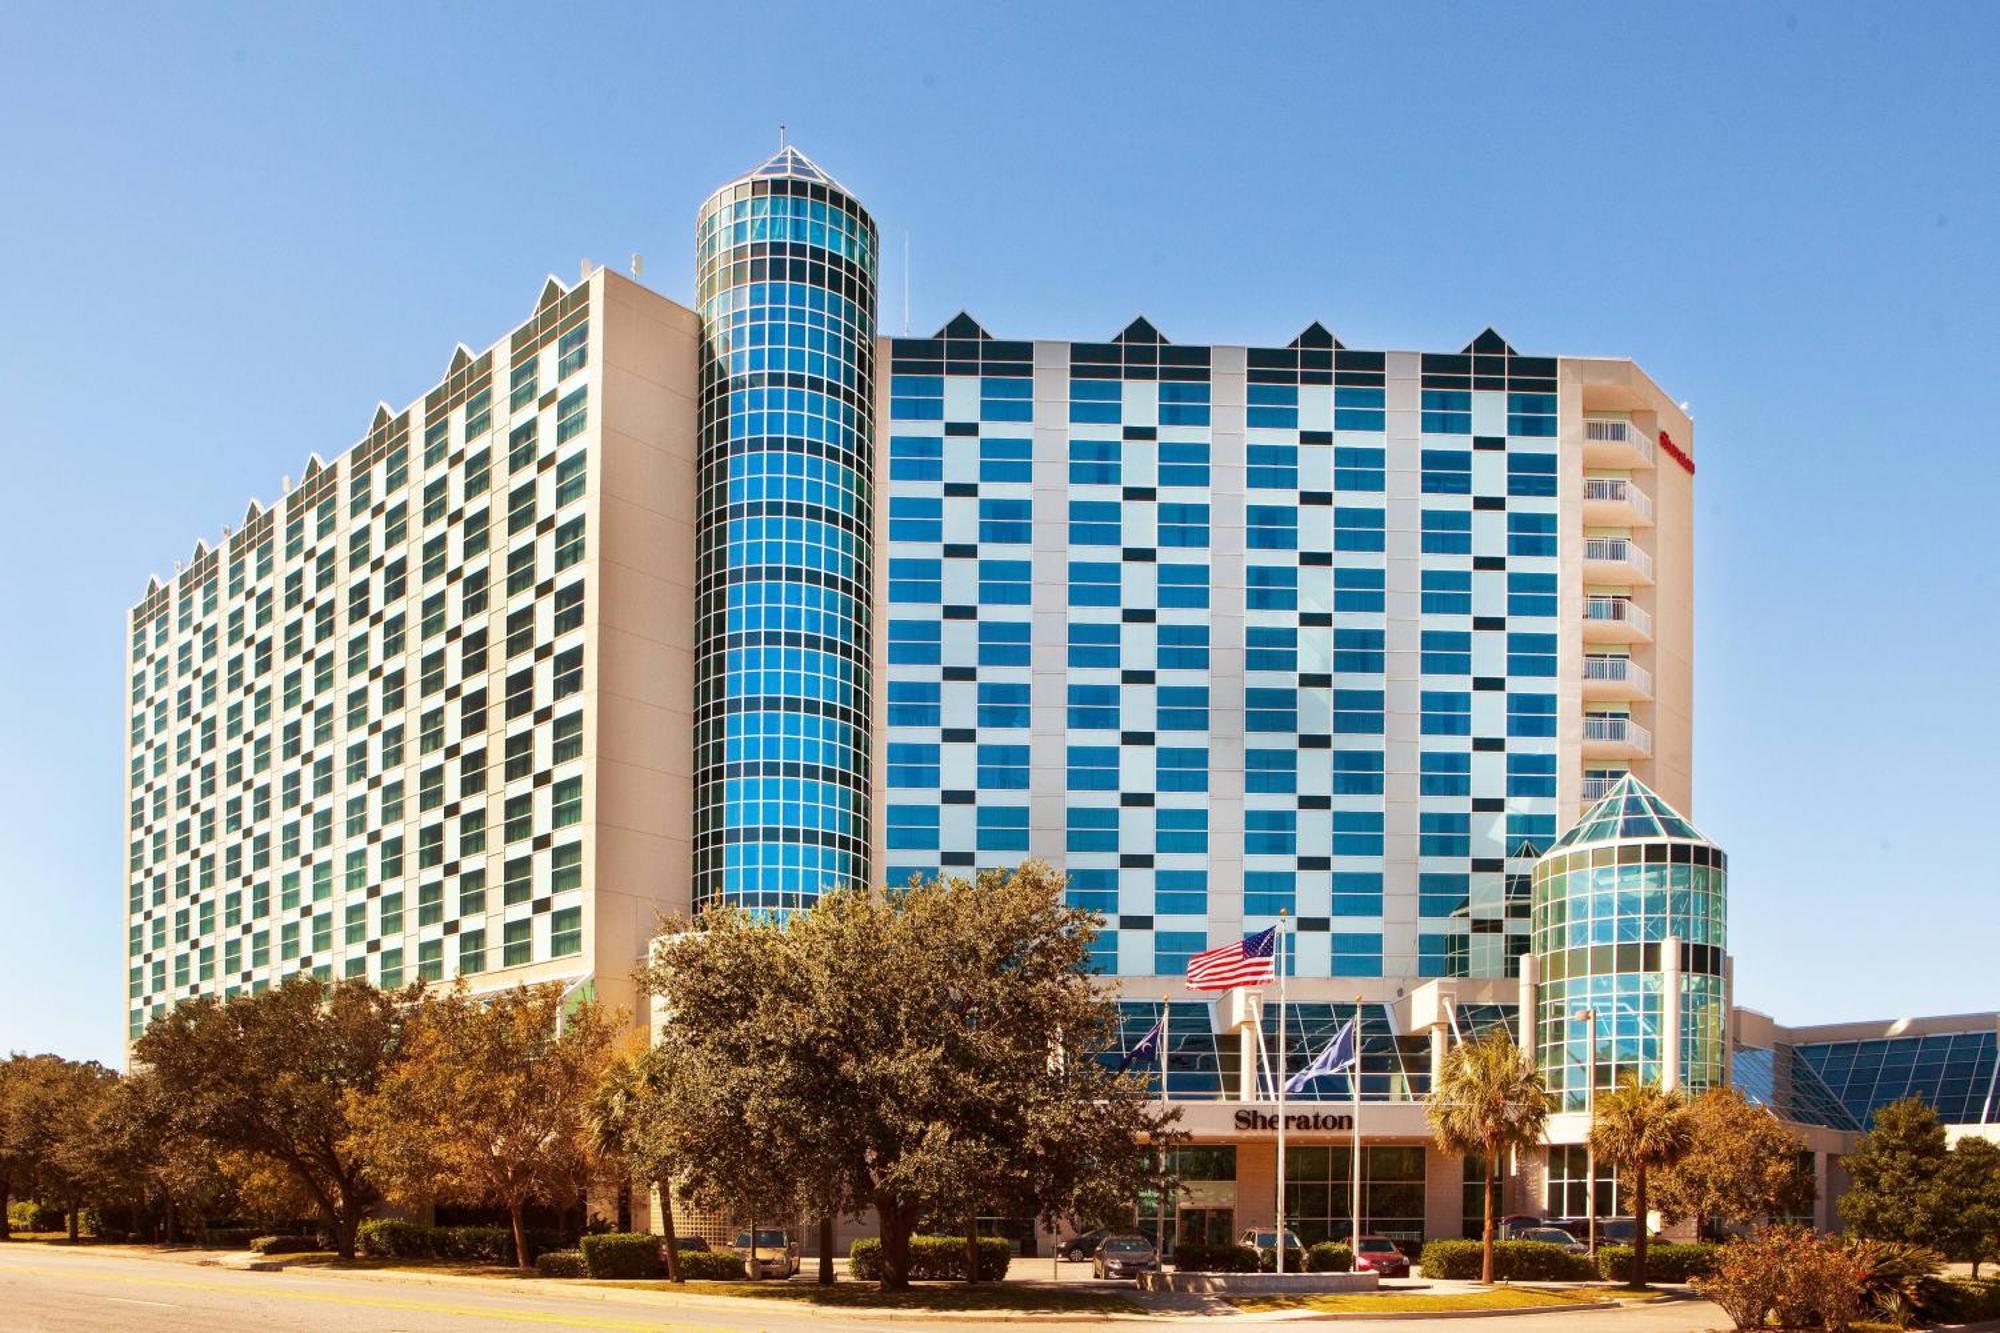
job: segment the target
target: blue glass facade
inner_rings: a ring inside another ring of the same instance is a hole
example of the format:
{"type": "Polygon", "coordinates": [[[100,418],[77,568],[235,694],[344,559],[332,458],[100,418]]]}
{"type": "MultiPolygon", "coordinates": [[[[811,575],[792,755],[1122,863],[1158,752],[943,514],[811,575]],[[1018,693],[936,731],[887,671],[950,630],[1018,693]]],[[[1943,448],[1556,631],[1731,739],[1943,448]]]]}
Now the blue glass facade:
{"type": "Polygon", "coordinates": [[[1326,977],[1508,975],[1527,946],[1528,870],[1556,827],[1558,582],[1554,359],[1520,357],[1493,333],[1455,355],[1348,350],[1316,324],[1285,348],[1174,345],[1141,318],[1108,344],[999,341],[963,314],[929,339],[892,339],[887,438],[885,877],[891,883],[1044,857],[1065,868],[1074,901],[1105,914],[1099,965],[1120,976],[1175,975],[1193,951],[1286,914],[1297,922],[1296,973],[1326,977]]]}
{"type": "Polygon", "coordinates": [[[702,206],[697,227],[698,307],[702,320],[696,660],[694,898],[697,908],[718,901],[783,913],[836,886],[868,883],[875,321],[878,245],[875,225],[858,203],[800,153],[788,148],[748,176],[721,188],[702,206]]]}

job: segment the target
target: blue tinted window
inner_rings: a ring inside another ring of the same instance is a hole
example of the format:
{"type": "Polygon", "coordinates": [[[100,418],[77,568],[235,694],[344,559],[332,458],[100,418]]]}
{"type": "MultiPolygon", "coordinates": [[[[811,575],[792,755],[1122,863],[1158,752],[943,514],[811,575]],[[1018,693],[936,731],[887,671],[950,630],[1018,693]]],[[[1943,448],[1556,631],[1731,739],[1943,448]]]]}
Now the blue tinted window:
{"type": "Polygon", "coordinates": [[[1277,916],[1280,912],[1294,913],[1296,908],[1296,872],[1288,870],[1245,870],[1243,877],[1243,909],[1246,916],[1277,916]]]}
{"type": "Polygon", "coordinates": [[[1246,670],[1294,672],[1298,669],[1297,627],[1289,625],[1275,626],[1253,625],[1246,628],[1246,670]]]}
{"type": "Polygon", "coordinates": [[[1298,541],[1298,519],[1296,506],[1281,506],[1249,505],[1246,509],[1246,545],[1252,549],[1296,550],[1298,541]]]}
{"type": "Polygon", "coordinates": [[[1511,676],[1554,677],[1557,673],[1557,636],[1553,634],[1510,632],[1507,637],[1507,673],[1511,676]]]}
{"type": "Polygon", "coordinates": [[[1119,749],[1115,746],[1090,746],[1070,745],[1068,749],[1068,789],[1080,791],[1115,791],[1119,789],[1119,749]]]}
{"type": "Polygon", "coordinates": [[[1506,848],[1509,855],[1541,855],[1553,841],[1555,834],[1554,815],[1517,812],[1510,812],[1506,818],[1506,848]]]}
{"type": "Polygon", "coordinates": [[[1070,561],[1069,566],[1069,604],[1073,606],[1120,606],[1121,584],[1121,566],[1112,562],[1070,561]]]}
{"type": "Polygon", "coordinates": [[[1537,513],[1510,511],[1508,515],[1508,554],[1516,556],[1557,556],[1556,515],[1551,513],[1537,513]]]}
{"type": "Polygon", "coordinates": [[[1553,454],[1525,453],[1511,453],[1508,457],[1508,495],[1513,496],[1554,497],[1557,493],[1557,456],[1553,454]]]}
{"type": "Polygon", "coordinates": [[[1032,591],[1030,561],[982,559],[978,563],[978,599],[981,606],[1030,604],[1032,591]]]}
{"type": "Polygon", "coordinates": [[[1422,572],[1421,611],[1426,614],[1471,614],[1471,572],[1464,570],[1447,570],[1427,569],[1422,572]]]}
{"type": "Polygon", "coordinates": [[[995,806],[981,806],[976,809],[976,849],[980,851],[1003,851],[1026,852],[1029,845],[1029,811],[1027,807],[995,806]]]}
{"type": "Polygon", "coordinates": [[[1159,853],[1206,853],[1208,849],[1208,813],[1206,809],[1161,808],[1156,810],[1155,851],[1159,853]]]}
{"type": "Polygon", "coordinates": [[[984,377],[981,381],[981,421],[1016,421],[1023,422],[1032,420],[1032,378],[984,377]]]}
{"type": "Polygon", "coordinates": [[[1120,626],[1116,624],[1103,624],[1073,621],[1069,626],[1068,647],[1068,665],[1072,667],[1104,667],[1115,668],[1119,666],[1120,626]]]}
{"type": "Polygon", "coordinates": [[[978,625],[978,665],[983,666],[1027,666],[1030,662],[1030,625],[1025,622],[1014,622],[981,620],[978,625]]]}
{"type": "Polygon", "coordinates": [[[1372,551],[1379,552],[1384,550],[1384,513],[1383,509],[1336,507],[1334,511],[1334,549],[1338,551],[1372,551]]]}
{"type": "Polygon", "coordinates": [[[1026,483],[1032,480],[1031,456],[1032,452],[1031,441],[1025,439],[985,438],[980,441],[980,478],[982,482],[1005,483],[1026,483]]]}
{"type": "Polygon", "coordinates": [[[1424,674],[1466,675],[1471,673],[1471,634],[1465,631],[1423,630],[1421,636],[1420,670],[1424,674]]]}
{"type": "Polygon", "coordinates": [[[1334,810],[1332,814],[1333,836],[1332,849],[1333,855],[1380,857],[1383,847],[1383,814],[1379,811],[1360,811],[1334,810]]]}
{"type": "Polygon", "coordinates": [[[900,788],[936,788],[939,784],[939,746],[935,744],[907,743],[892,743],[887,746],[887,778],[889,786],[900,788]]]}
{"type": "Polygon", "coordinates": [[[1156,789],[1161,792],[1199,792],[1208,790],[1208,750],[1204,747],[1157,747],[1156,752],[1156,789]]]}
{"type": "MultiPolygon", "coordinates": [[[[1072,806],[1068,811],[1067,851],[1078,853],[1116,853],[1119,845],[1119,810],[1114,807],[1094,807],[1072,806]]],[[[1076,887],[1077,873],[1072,869],[1069,875],[1071,889],[1076,887]]],[[[1109,910],[1115,910],[1115,903],[1109,910]]]]}
{"type": "Polygon", "coordinates": [[[1379,690],[1334,690],[1333,695],[1332,727],[1335,734],[1383,734],[1383,692],[1379,690]]]}
{"type": "Polygon", "coordinates": [[[1384,583],[1384,571],[1378,568],[1342,568],[1334,569],[1334,607],[1336,611],[1381,613],[1385,608],[1384,583]]]}
{"type": "Polygon", "coordinates": [[[1339,750],[1332,753],[1332,795],[1381,795],[1384,789],[1384,757],[1381,751],[1339,750]]]}
{"type": "Polygon", "coordinates": [[[1557,574],[1520,571],[1508,571],[1508,616],[1554,617],[1558,614],[1557,593],[1557,574]]]}
{"type": "Polygon", "coordinates": [[[1333,635],[1332,671],[1342,673],[1361,673],[1380,674],[1384,669],[1384,631],[1379,629],[1336,628],[1333,635]]]}
{"type": "Polygon", "coordinates": [[[1509,693],[1508,698],[1508,736],[1513,737],[1553,737],[1556,733],[1556,696],[1545,694],[1519,694],[1509,693]]]}
{"type": "Polygon", "coordinates": [[[940,481],[943,474],[941,438],[902,436],[891,436],[890,478],[894,481],[940,481]]]}
{"type": "Polygon", "coordinates": [[[1556,435],[1556,419],[1557,395],[1542,393],[1513,392],[1508,394],[1507,434],[1514,436],[1548,438],[1556,435]]]}
{"type": "Polygon", "coordinates": [[[1556,755],[1550,754],[1512,752],[1507,755],[1507,796],[1512,797],[1545,797],[1552,798],[1556,796],[1556,755]]]}
{"type": "Polygon", "coordinates": [[[886,809],[886,845],[891,850],[936,850],[939,846],[939,808],[936,804],[920,805],[890,805],[886,809]]]}
{"type": "Polygon", "coordinates": [[[1298,569],[1294,566],[1271,566],[1251,564],[1245,567],[1246,585],[1246,607],[1253,610],[1297,610],[1298,569]]]}
{"type": "Polygon", "coordinates": [[[1209,508],[1208,504],[1161,502],[1157,507],[1157,540],[1160,548],[1206,548],[1209,543],[1209,508]]]}
{"type": "Polygon", "coordinates": [[[1171,976],[1183,974],[1186,970],[1190,956],[1209,947],[1206,931],[1162,931],[1154,931],[1154,975],[1171,976]]]}
{"type": "Polygon", "coordinates": [[[1210,385],[1206,383],[1166,381],[1158,385],[1160,424],[1164,426],[1181,425],[1204,426],[1210,424],[1210,385]]]}
{"type": "Polygon", "coordinates": [[[1155,876],[1154,911],[1160,915],[1204,916],[1207,910],[1207,871],[1199,869],[1157,869],[1155,876]]]}
{"type": "Polygon", "coordinates": [[[1382,933],[1337,932],[1332,935],[1332,958],[1331,975],[1338,977],[1379,977],[1383,970],[1383,938],[1382,933]]]}
{"type": "Polygon", "coordinates": [[[1470,754],[1466,752],[1434,751],[1422,751],[1420,757],[1420,796],[1470,796],[1470,754]]]}
{"type": "Polygon", "coordinates": [[[941,420],[943,415],[943,377],[930,376],[894,375],[891,384],[892,401],[891,418],[897,420],[941,420]]]}
{"type": "Polygon", "coordinates": [[[1420,430],[1426,434],[1469,434],[1471,430],[1471,395],[1469,391],[1424,389],[1421,396],[1420,430]]]}
{"type": "Polygon", "coordinates": [[[1159,686],[1157,692],[1156,729],[1160,731],[1200,731],[1207,729],[1209,692],[1207,686],[1159,686]]]}
{"type": "Polygon", "coordinates": [[[1162,487],[1206,487],[1210,484],[1209,447],[1206,443],[1163,441],[1158,445],[1158,484],[1162,487]]]}
{"type": "Polygon", "coordinates": [[[1471,493],[1471,452],[1463,450],[1423,449],[1421,453],[1421,491],[1427,494],[1454,494],[1463,495],[1471,493]]]}
{"type": "Polygon", "coordinates": [[[1425,509],[1421,513],[1421,550],[1428,554],[1470,554],[1472,545],[1471,533],[1472,515],[1467,511],[1425,509]]]}
{"type": "Polygon", "coordinates": [[[1071,396],[1070,419],[1072,423],[1115,424],[1120,420],[1122,401],[1122,382],[1114,380],[1105,381],[1072,379],[1070,386],[1071,396]]]}
{"type": "Polygon", "coordinates": [[[890,537],[892,541],[942,541],[942,502],[941,498],[914,496],[891,496],[890,501],[890,537]]]}
{"type": "Polygon", "coordinates": [[[1157,640],[1156,657],[1158,668],[1164,670],[1207,670],[1209,666],[1209,626],[1203,625],[1157,624],[1156,629],[1157,640]]]}
{"type": "Polygon", "coordinates": [[[1466,857],[1470,855],[1470,814],[1458,812],[1424,811],[1420,813],[1419,855],[1423,856],[1466,857]]]}
{"type": "Polygon", "coordinates": [[[1245,729],[1249,732],[1298,732],[1297,692],[1296,688],[1246,688],[1245,693],[1245,729]]]}
{"type": "Polygon", "coordinates": [[[979,682],[977,697],[977,723],[981,729],[1027,728],[1031,725],[1030,688],[1028,684],[1016,682],[979,682]]]}
{"type": "Polygon", "coordinates": [[[1383,911],[1383,876],[1378,872],[1335,872],[1332,877],[1332,914],[1336,916],[1357,917],[1380,917],[1383,911]]]}
{"type": "Polygon", "coordinates": [[[1157,566],[1158,604],[1161,608],[1207,608],[1209,604],[1208,566],[1173,563],[1164,563],[1157,566]]]}
{"type": "Polygon", "coordinates": [[[1069,505],[1069,541],[1072,546],[1088,545],[1119,546],[1121,539],[1121,503],[1114,501],[1070,500],[1069,505]]]}
{"type": "Polygon", "coordinates": [[[1296,445],[1251,443],[1247,447],[1246,485],[1252,489],[1298,490],[1298,451],[1296,445]]]}
{"type": "Polygon", "coordinates": [[[1247,792],[1269,794],[1295,794],[1297,787],[1297,751],[1291,750],[1248,749],[1245,753],[1245,788],[1247,792]]]}
{"type": "Polygon", "coordinates": [[[1335,388],[1335,429],[1345,431],[1380,431],[1384,429],[1385,417],[1385,390],[1381,388],[1354,386],[1341,386],[1335,388]]]}
{"type": "Polygon", "coordinates": [[[1067,686],[1068,702],[1068,727],[1072,730],[1119,730],[1119,687],[1115,685],[1081,684],[1073,683],[1067,686]]]}
{"type": "Polygon", "coordinates": [[[1070,446],[1070,466],[1069,477],[1071,484],[1094,484],[1117,485],[1121,482],[1120,442],[1116,441],[1096,440],[1072,440],[1070,446]]]}
{"type": "Polygon", "coordinates": [[[1445,918],[1465,913],[1469,906],[1469,876],[1461,872],[1421,872],[1419,876],[1419,915],[1428,918],[1445,918]]]}
{"type": "Polygon", "coordinates": [[[977,784],[981,790],[1027,790],[1029,783],[1029,746],[1023,745],[979,744],[977,748],[977,784]]]}
{"type": "Polygon", "coordinates": [[[1245,829],[1245,853],[1292,856],[1296,854],[1297,847],[1296,826],[1298,813],[1294,810],[1269,810],[1252,809],[1244,811],[1245,829]]]}
{"type": "Polygon", "coordinates": [[[889,599],[891,603],[926,603],[935,604],[941,601],[941,561],[934,559],[892,558],[889,562],[889,599]]]}
{"type": "Polygon", "coordinates": [[[1031,501],[1019,499],[983,498],[979,501],[978,535],[980,543],[1027,544],[1032,541],[1031,501]]]}
{"type": "Polygon", "coordinates": [[[1470,694],[1462,691],[1421,691],[1421,732],[1426,735],[1470,735],[1470,694]]]}
{"type": "Polygon", "coordinates": [[[892,620],[889,626],[889,662],[893,665],[939,665],[941,658],[941,624],[936,621],[892,620]]]}
{"type": "Polygon", "coordinates": [[[925,726],[934,727],[940,725],[940,685],[934,681],[911,681],[891,680],[887,686],[887,721],[890,726],[925,726]]]}
{"type": "Polygon", "coordinates": [[[1297,429],[1298,424],[1298,391],[1296,386],[1261,384],[1247,385],[1249,403],[1246,420],[1248,427],[1257,428],[1297,429]]]}
{"type": "Polygon", "coordinates": [[[1381,492],[1384,488],[1385,470],[1384,449],[1343,446],[1334,450],[1334,489],[1338,491],[1359,492],[1381,492]]]}

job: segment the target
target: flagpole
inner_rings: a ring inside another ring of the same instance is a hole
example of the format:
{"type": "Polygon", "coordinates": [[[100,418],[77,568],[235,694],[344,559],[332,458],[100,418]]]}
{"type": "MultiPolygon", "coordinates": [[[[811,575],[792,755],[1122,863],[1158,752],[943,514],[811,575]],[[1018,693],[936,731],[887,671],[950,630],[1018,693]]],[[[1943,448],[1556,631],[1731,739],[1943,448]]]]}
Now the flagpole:
{"type": "Polygon", "coordinates": [[[1287,1074],[1285,1053],[1286,1047],[1286,1003],[1287,987],[1285,962],[1286,910],[1280,909],[1276,933],[1276,959],[1278,1002],[1277,1046],[1274,1077],[1277,1087],[1277,1138],[1275,1272],[1281,1275],[1285,1272],[1285,1239],[1286,1128],[1285,1101],[1287,1074]]]}
{"type": "MultiPolygon", "coordinates": [[[[1170,1013],[1170,995],[1162,995],[1161,1014],[1158,1026],[1158,1060],[1161,1100],[1163,1105],[1169,1101],[1167,1078],[1168,1017],[1170,1013]]],[[[1162,1178],[1155,1186],[1156,1213],[1155,1253],[1157,1259],[1164,1262],[1167,1249],[1167,1238],[1164,1228],[1165,1154],[1162,1148],[1159,1156],[1162,1178]]]]}
{"type": "Polygon", "coordinates": [[[1351,1153],[1351,1218],[1350,1251],[1357,1255],[1361,1229],[1361,1185],[1362,1147],[1359,1121],[1361,1060],[1361,996],[1356,996],[1355,1029],[1352,1059],[1349,1068],[1351,1107],[1352,1148],[1351,1153]]]}

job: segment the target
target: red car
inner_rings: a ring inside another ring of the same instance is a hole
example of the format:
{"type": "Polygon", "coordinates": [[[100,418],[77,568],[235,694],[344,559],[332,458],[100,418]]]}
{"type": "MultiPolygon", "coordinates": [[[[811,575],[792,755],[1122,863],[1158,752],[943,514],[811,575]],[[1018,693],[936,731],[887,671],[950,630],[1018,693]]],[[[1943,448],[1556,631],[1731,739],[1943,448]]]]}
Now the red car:
{"type": "Polygon", "coordinates": [[[1355,1272],[1372,1272],[1384,1278],[1406,1278],[1410,1276],[1411,1264],[1392,1239],[1378,1235],[1362,1235],[1355,1246],[1353,1267],[1355,1272]]]}

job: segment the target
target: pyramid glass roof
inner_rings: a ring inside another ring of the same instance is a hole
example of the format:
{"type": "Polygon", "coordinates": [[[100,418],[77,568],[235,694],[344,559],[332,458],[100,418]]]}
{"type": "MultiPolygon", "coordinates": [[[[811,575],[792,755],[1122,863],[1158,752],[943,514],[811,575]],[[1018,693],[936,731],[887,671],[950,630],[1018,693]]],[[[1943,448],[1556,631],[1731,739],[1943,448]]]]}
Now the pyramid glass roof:
{"type": "Polygon", "coordinates": [[[1607,793],[1552,845],[1550,852],[1572,847],[1619,840],[1654,839],[1675,839],[1705,843],[1710,840],[1641,781],[1629,773],[1619,778],[1607,793]]]}
{"type": "Polygon", "coordinates": [[[781,177],[807,180],[838,187],[838,183],[795,147],[787,145],[748,174],[748,178],[764,178],[781,177]]]}

